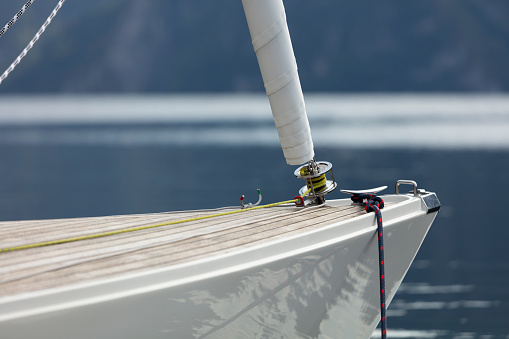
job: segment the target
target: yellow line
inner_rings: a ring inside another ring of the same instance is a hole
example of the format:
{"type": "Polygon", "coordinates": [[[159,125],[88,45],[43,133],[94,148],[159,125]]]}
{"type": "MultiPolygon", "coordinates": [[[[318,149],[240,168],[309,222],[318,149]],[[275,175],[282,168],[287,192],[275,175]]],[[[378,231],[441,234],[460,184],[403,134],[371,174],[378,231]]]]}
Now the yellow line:
{"type": "MultiPolygon", "coordinates": [[[[216,217],[228,215],[276,206],[289,203],[295,203],[298,199],[284,201],[270,204],[232,211],[209,215],[175,221],[164,223],[137,227],[121,230],[101,233],[77,237],[30,244],[1,249],[0,253],[17,251],[26,249],[37,248],[47,246],[67,243],[98,238],[114,235],[132,232],[154,228],[165,226],[206,219],[216,217]]],[[[310,190],[308,190],[302,197],[308,194],[310,190]]]]}

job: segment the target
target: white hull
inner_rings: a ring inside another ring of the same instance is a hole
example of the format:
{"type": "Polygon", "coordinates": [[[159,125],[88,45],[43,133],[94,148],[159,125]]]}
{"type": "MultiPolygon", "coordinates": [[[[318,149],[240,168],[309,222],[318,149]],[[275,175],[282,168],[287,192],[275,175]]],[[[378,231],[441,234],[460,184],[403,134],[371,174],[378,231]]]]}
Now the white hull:
{"type": "MultiPolygon", "coordinates": [[[[0,298],[0,332],[3,338],[259,338],[316,338],[369,338],[379,321],[378,251],[374,215],[370,213],[303,233],[207,258],[119,277],[0,298]]],[[[421,198],[408,195],[382,196],[388,205],[383,211],[385,235],[386,285],[388,302],[393,298],[437,213],[428,213],[421,198]]],[[[345,205],[351,202],[347,199],[326,201],[330,205],[345,205]]]]}

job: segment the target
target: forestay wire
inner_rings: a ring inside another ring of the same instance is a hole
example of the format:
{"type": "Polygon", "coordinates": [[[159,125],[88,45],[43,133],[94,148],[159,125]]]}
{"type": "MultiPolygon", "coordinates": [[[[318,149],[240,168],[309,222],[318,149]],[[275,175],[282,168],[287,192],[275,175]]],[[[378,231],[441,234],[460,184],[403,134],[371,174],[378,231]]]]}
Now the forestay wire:
{"type": "Polygon", "coordinates": [[[35,0],[29,0],[17,13],[0,31],[0,37],[15,23],[28,8],[35,0]]]}
{"type": "MultiPolygon", "coordinates": [[[[27,54],[34,45],[39,39],[49,25],[60,9],[65,1],[66,0],[59,0],[59,1],[55,8],[29,43],[2,75],[0,77],[0,85],[8,76],[27,54]]],[[[20,17],[29,5],[27,6],[28,2],[14,18],[17,18],[13,21],[16,21],[20,17]]],[[[3,28],[6,30],[15,22],[9,23],[3,28]],[[7,29],[4,28],[7,27],[7,29]]],[[[35,0],[31,0],[30,4],[35,0]]]]}

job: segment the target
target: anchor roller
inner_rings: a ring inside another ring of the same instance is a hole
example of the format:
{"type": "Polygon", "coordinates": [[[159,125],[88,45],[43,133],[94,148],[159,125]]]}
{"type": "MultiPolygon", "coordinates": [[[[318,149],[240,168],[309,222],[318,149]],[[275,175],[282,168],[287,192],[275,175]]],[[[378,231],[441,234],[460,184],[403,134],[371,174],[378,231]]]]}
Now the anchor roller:
{"type": "Polygon", "coordinates": [[[325,202],[324,196],[336,189],[337,183],[335,182],[332,170],[332,166],[331,162],[310,160],[307,164],[301,166],[295,170],[294,175],[299,178],[306,180],[306,186],[303,186],[299,191],[299,195],[310,199],[314,199],[314,203],[321,204],[325,202]],[[326,176],[330,171],[331,180],[328,180],[326,176]]]}

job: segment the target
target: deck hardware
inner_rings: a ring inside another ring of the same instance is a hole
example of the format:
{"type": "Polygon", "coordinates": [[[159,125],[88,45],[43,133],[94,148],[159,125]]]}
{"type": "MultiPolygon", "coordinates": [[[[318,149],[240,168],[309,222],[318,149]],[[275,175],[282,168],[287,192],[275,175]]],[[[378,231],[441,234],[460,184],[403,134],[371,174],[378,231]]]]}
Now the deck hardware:
{"type": "Polygon", "coordinates": [[[399,186],[402,184],[406,184],[413,185],[413,192],[414,196],[418,196],[419,194],[419,193],[416,182],[412,180],[398,180],[396,183],[395,188],[395,192],[396,194],[400,194],[399,191],[399,186]]]}
{"type": "Polygon", "coordinates": [[[246,205],[244,204],[244,200],[245,196],[243,195],[241,196],[240,201],[242,208],[250,208],[254,206],[256,206],[260,204],[262,200],[261,190],[259,189],[257,189],[258,196],[258,200],[255,204],[249,203],[246,205]]]}
{"type": "Polygon", "coordinates": [[[429,192],[424,189],[418,189],[416,181],[408,180],[397,180],[395,188],[395,193],[400,195],[399,188],[400,184],[408,184],[413,185],[413,190],[408,193],[413,193],[413,196],[420,197],[426,208],[428,214],[434,212],[439,211],[441,207],[441,204],[436,194],[432,192],[429,192]]]}
{"type": "Polygon", "coordinates": [[[436,194],[431,192],[426,192],[427,193],[426,195],[422,195],[421,198],[425,206],[426,206],[427,214],[434,212],[439,211],[441,207],[441,204],[436,194]]]}
{"type": "Polygon", "coordinates": [[[386,186],[380,186],[380,187],[362,190],[353,190],[341,189],[340,191],[344,193],[353,195],[356,194],[375,194],[380,192],[386,189],[388,187],[386,186]]]}
{"type": "Polygon", "coordinates": [[[316,161],[313,159],[306,164],[301,166],[294,171],[294,175],[298,178],[304,179],[306,181],[306,185],[299,190],[299,195],[311,199],[318,204],[323,204],[325,200],[324,196],[337,188],[337,187],[332,170],[332,165],[330,162],[322,161],[316,161]],[[330,172],[331,179],[327,180],[326,174],[330,172]],[[306,194],[307,190],[311,190],[310,192],[306,194]]]}

